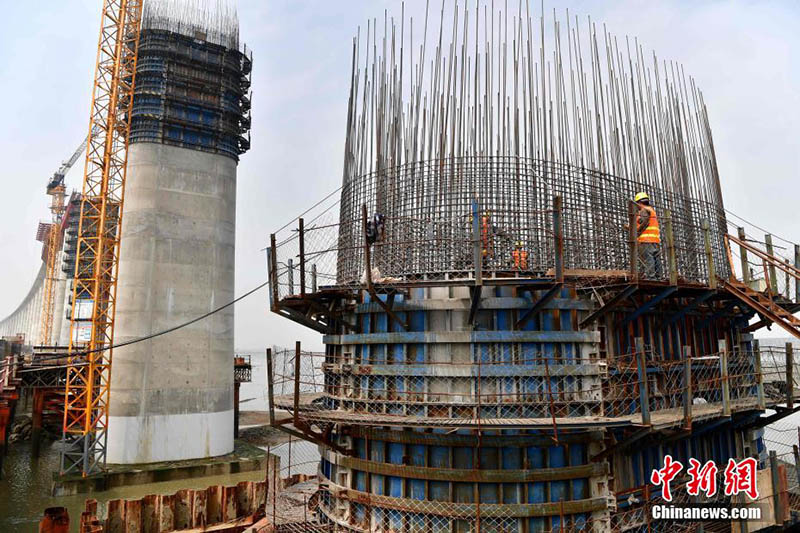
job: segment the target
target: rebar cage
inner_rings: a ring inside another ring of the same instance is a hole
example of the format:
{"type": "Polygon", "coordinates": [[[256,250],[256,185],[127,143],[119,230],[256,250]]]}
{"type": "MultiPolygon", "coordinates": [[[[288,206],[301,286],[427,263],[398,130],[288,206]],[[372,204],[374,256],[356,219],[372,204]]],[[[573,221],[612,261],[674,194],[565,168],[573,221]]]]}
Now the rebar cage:
{"type": "MultiPolygon", "coordinates": [[[[480,239],[482,270],[488,274],[522,270],[531,276],[542,277],[553,271],[556,253],[553,221],[554,197],[561,197],[564,268],[585,271],[626,271],[630,264],[629,204],[636,192],[644,189],[645,184],[562,163],[509,156],[474,156],[442,160],[415,162],[346,180],[341,195],[336,282],[343,285],[356,282],[365,274],[362,206],[366,205],[369,214],[379,213],[385,216],[385,236],[374,246],[373,263],[382,276],[405,279],[439,279],[473,270],[473,243],[480,239]],[[524,265],[514,265],[513,254],[518,247],[528,256],[524,265]],[[478,216],[479,236],[473,232],[474,216],[478,216]]],[[[730,273],[722,237],[728,227],[722,206],[653,187],[648,192],[662,219],[669,218],[680,280],[707,284],[709,272],[704,242],[705,222],[709,227],[715,271],[722,276],[730,273]]],[[[667,259],[666,239],[662,239],[662,258],[667,259]]],[[[665,278],[666,263],[660,269],[665,278]]]]}

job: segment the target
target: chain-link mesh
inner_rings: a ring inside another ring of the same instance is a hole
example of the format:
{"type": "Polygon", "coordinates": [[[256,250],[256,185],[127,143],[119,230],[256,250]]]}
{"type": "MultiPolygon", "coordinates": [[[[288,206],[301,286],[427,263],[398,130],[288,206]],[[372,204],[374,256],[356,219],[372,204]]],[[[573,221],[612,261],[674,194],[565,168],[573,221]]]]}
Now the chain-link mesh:
{"type": "MultiPolygon", "coordinates": [[[[643,392],[653,424],[681,426],[720,416],[727,398],[732,411],[757,409],[760,401],[769,407],[786,401],[786,348],[762,347],[757,351],[736,349],[683,360],[668,360],[648,346],[643,353],[624,354],[607,361],[574,353],[547,354],[518,352],[506,345],[481,345],[464,364],[452,363],[387,361],[385,354],[359,362],[351,358],[301,350],[298,378],[295,350],[274,349],[275,406],[292,411],[294,387],[302,391],[300,418],[310,425],[343,422],[364,426],[425,425],[466,428],[471,420],[479,430],[507,417],[516,426],[523,416],[539,420],[541,428],[553,429],[555,437],[569,438],[569,420],[588,416],[641,424],[643,392]],[[381,370],[391,366],[394,371],[381,375],[381,370]],[[457,375],[468,367],[470,375],[457,375]]],[[[275,449],[281,457],[283,477],[309,476],[315,495],[294,496],[294,510],[286,510],[286,531],[302,531],[299,526],[316,527],[307,531],[449,532],[595,531],[633,531],[661,528],[694,532],[700,525],[651,518],[652,505],[665,503],[649,488],[646,497],[642,487],[614,494],[621,508],[603,517],[608,502],[587,503],[583,512],[575,512],[575,501],[539,501],[544,517],[519,516],[521,500],[520,485],[453,483],[453,494],[442,500],[434,493],[420,493],[409,483],[402,499],[392,495],[396,488],[388,475],[368,474],[368,490],[356,490],[357,470],[349,471],[353,478],[342,478],[331,462],[321,461],[315,444],[293,441],[275,449]],[[306,521],[297,521],[297,502],[302,500],[306,521]]],[[[764,440],[768,448],[777,450],[776,460],[787,486],[780,489],[791,508],[800,510],[800,488],[797,484],[797,428],[768,426],[764,440]],[[783,435],[791,441],[781,445],[783,435]]],[[[725,506],[736,502],[720,495],[711,500],[686,496],[685,481],[673,483],[674,503],[713,501],[725,506]]],[[[761,459],[762,469],[768,462],[765,455],[761,459]]]]}
{"type": "MultiPolygon", "coordinates": [[[[399,423],[425,426],[492,425],[502,426],[522,422],[543,427],[591,416],[610,421],[639,422],[643,415],[642,402],[646,397],[649,415],[668,425],[688,423],[690,419],[720,415],[726,401],[732,410],[752,409],[758,406],[760,393],[766,405],[786,400],[786,353],[776,348],[761,348],[759,375],[756,351],[734,350],[680,360],[663,359],[650,348],[644,352],[619,355],[610,360],[572,353],[560,354],[522,350],[519,345],[476,344],[470,357],[461,363],[428,361],[387,361],[386,354],[363,360],[350,354],[339,356],[317,352],[301,352],[301,377],[295,379],[294,350],[277,351],[275,357],[275,404],[282,409],[293,410],[295,380],[301,393],[299,416],[309,421],[330,422],[342,421],[355,424],[380,424],[399,423]]],[[[800,394],[800,363],[793,362],[794,395],[800,394]]]]}

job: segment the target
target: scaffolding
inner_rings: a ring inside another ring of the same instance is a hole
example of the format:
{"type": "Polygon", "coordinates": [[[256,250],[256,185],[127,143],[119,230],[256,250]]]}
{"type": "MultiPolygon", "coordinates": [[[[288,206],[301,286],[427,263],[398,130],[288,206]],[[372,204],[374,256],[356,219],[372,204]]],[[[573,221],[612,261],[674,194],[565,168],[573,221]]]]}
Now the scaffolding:
{"type": "Polygon", "coordinates": [[[151,142],[183,147],[224,155],[235,159],[250,148],[250,76],[252,65],[252,54],[246,48],[242,51],[194,38],[192,33],[184,34],[160,28],[170,26],[158,23],[161,19],[145,19],[140,44],[136,91],[131,120],[131,142],[151,142]]]}

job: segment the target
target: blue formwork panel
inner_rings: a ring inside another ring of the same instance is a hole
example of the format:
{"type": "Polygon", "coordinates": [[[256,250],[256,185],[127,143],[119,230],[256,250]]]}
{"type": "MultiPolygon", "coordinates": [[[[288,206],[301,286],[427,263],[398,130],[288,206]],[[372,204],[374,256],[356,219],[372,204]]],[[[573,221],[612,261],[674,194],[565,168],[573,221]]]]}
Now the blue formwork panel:
{"type": "Polygon", "coordinates": [[[441,481],[429,481],[429,496],[427,499],[434,501],[450,501],[450,483],[441,481]]]}
{"type": "MultiPolygon", "coordinates": [[[[548,448],[548,466],[552,468],[563,467],[567,465],[566,460],[565,451],[563,446],[553,446],[548,448]]],[[[553,502],[569,501],[569,496],[567,493],[567,482],[563,481],[552,481],[550,484],[550,501],[553,502]]]]}
{"type": "Polygon", "coordinates": [[[434,468],[450,468],[450,448],[442,446],[432,446],[430,450],[430,466],[434,468]]]}
{"type": "Polygon", "coordinates": [[[354,477],[356,490],[363,491],[361,492],[366,492],[367,488],[367,474],[364,472],[356,471],[354,477]]]}
{"type": "Polygon", "coordinates": [[[388,462],[391,464],[403,464],[404,451],[402,443],[388,442],[388,462]]]}
{"type": "Polygon", "coordinates": [[[388,476],[388,495],[394,497],[398,498],[403,497],[403,482],[402,478],[392,476],[388,476]]]}
{"type": "Polygon", "coordinates": [[[425,489],[425,481],[423,480],[414,479],[409,482],[410,491],[409,498],[416,500],[426,500],[425,489]]]}
{"type": "MultiPolygon", "coordinates": [[[[585,445],[578,443],[574,443],[569,445],[569,462],[571,466],[577,466],[586,464],[587,460],[585,445]]],[[[572,493],[570,499],[574,500],[585,499],[589,497],[589,487],[588,480],[584,478],[580,478],[572,481],[572,493]]]]}
{"type": "Polygon", "coordinates": [[[461,483],[457,482],[452,484],[453,492],[453,501],[460,503],[472,503],[475,501],[474,488],[474,483],[461,483]]]}
{"type": "Polygon", "coordinates": [[[507,470],[518,470],[523,468],[522,459],[522,449],[518,447],[505,447],[501,448],[502,460],[502,469],[507,470]]]}
{"type": "MultiPolygon", "coordinates": [[[[500,503],[500,498],[499,491],[500,485],[496,483],[479,483],[479,497],[481,503],[492,504],[500,503]]],[[[472,488],[471,484],[468,485],[472,488]]]]}
{"type": "Polygon", "coordinates": [[[385,476],[378,474],[372,474],[370,480],[371,486],[371,490],[372,494],[381,495],[385,495],[384,488],[385,480],[385,476]]]}
{"type": "Polygon", "coordinates": [[[370,448],[370,460],[377,462],[384,462],[385,458],[385,450],[384,443],[380,441],[372,441],[370,448]]]}
{"type": "MultiPolygon", "coordinates": [[[[483,447],[478,450],[479,454],[480,468],[485,469],[494,470],[499,469],[499,449],[495,447],[483,447]]],[[[460,465],[457,460],[456,467],[461,468],[470,468],[470,466],[460,465]]],[[[466,448],[466,450],[472,451],[472,448],[466,448]]],[[[471,454],[469,464],[471,464],[471,454]]],[[[460,450],[464,448],[456,448],[460,450]]]]}
{"type": "Polygon", "coordinates": [[[548,532],[553,530],[549,526],[544,518],[532,518],[528,520],[528,527],[530,533],[548,532]]]}
{"type": "Polygon", "coordinates": [[[414,466],[426,466],[426,460],[427,446],[417,444],[413,444],[408,446],[409,463],[414,466]]]}
{"type": "Polygon", "coordinates": [[[356,453],[356,457],[363,459],[367,459],[367,451],[366,440],[362,438],[355,438],[354,441],[354,446],[356,453]]]}

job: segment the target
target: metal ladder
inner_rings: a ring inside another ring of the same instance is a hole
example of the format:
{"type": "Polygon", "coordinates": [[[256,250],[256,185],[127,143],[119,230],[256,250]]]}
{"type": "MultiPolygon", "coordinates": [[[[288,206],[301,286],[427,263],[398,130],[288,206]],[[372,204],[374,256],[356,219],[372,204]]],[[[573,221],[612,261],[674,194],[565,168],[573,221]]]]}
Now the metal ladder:
{"type": "Polygon", "coordinates": [[[778,293],[774,283],[777,270],[783,271],[788,279],[793,279],[796,283],[800,283],[800,269],[775,256],[756,247],[742,239],[726,234],[726,244],[731,262],[731,271],[734,272],[730,248],[731,243],[737,244],[742,251],[745,263],[748,252],[761,259],[763,264],[764,280],[766,284],[765,290],[761,291],[752,288],[749,283],[749,273],[745,271],[744,281],[737,280],[733,274],[729,279],[720,279],[723,288],[740,301],[762,316],[762,321],[754,326],[760,327],[771,322],[777,324],[793,336],[800,339],[800,318],[795,317],[793,313],[799,309],[800,297],[796,303],[778,293]]]}

